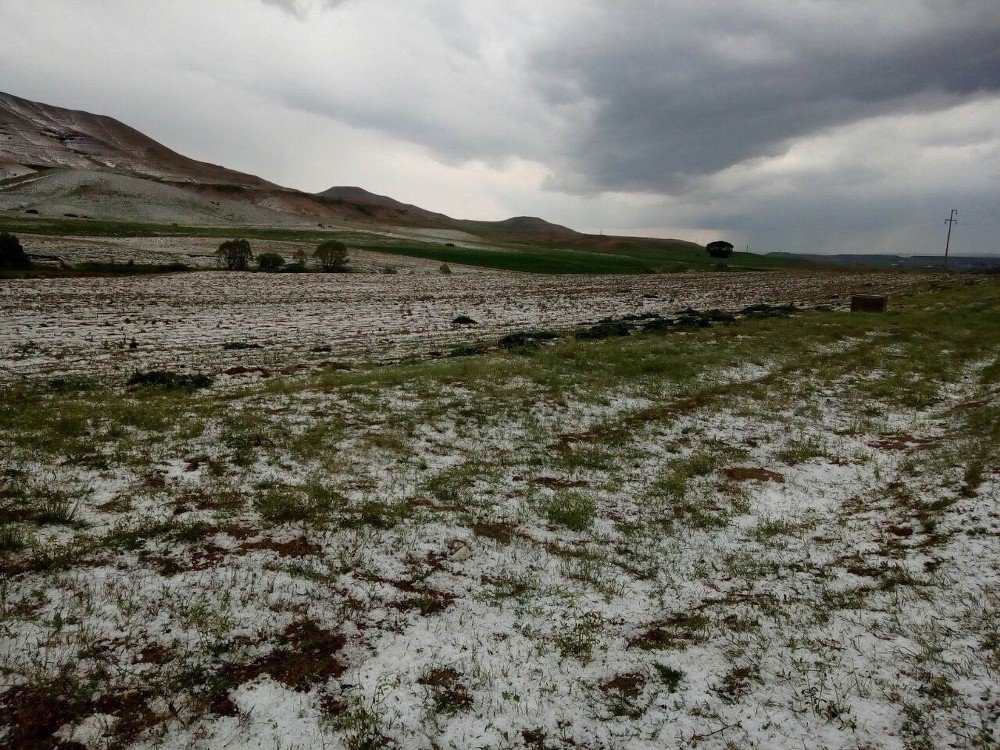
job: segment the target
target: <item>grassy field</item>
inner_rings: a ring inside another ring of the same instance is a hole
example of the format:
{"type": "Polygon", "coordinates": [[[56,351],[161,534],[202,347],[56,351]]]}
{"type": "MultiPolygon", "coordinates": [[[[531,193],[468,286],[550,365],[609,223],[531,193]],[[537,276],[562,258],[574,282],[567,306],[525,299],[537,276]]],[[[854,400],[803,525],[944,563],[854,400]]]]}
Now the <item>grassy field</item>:
{"type": "MultiPolygon", "coordinates": [[[[716,270],[721,262],[710,257],[704,249],[689,243],[633,238],[618,239],[591,237],[561,243],[488,233],[484,235],[486,242],[496,245],[496,249],[450,247],[441,242],[404,241],[380,237],[376,231],[355,227],[320,229],[296,229],[249,227],[209,227],[112,222],[86,219],[44,219],[13,216],[0,220],[0,230],[45,235],[99,237],[211,237],[225,238],[244,237],[253,240],[273,240],[316,244],[334,237],[344,240],[349,246],[392,254],[504,270],[538,273],[646,273],[691,270],[716,270]]],[[[734,253],[723,265],[734,270],[764,270],[817,267],[816,263],[745,253],[734,253]]]]}
{"type": "Polygon", "coordinates": [[[254,386],[150,388],[86,377],[0,385],[0,735],[12,747],[55,748],[58,738],[103,747],[558,748],[767,747],[771,748],[996,747],[998,736],[1000,513],[1000,284],[987,281],[899,300],[881,316],[815,311],[700,329],[588,341],[571,337],[482,355],[272,379],[254,386]]]}
{"type": "Polygon", "coordinates": [[[389,253],[423,258],[445,262],[532,273],[654,273],[690,270],[718,270],[721,266],[733,270],[766,270],[795,267],[808,268],[816,265],[753,255],[748,253],[735,253],[731,258],[721,261],[709,257],[705,251],[684,250],[638,249],[632,251],[608,252],[558,247],[543,242],[537,248],[520,242],[517,247],[506,250],[491,250],[435,245],[405,246],[377,245],[370,248],[389,253]]]}

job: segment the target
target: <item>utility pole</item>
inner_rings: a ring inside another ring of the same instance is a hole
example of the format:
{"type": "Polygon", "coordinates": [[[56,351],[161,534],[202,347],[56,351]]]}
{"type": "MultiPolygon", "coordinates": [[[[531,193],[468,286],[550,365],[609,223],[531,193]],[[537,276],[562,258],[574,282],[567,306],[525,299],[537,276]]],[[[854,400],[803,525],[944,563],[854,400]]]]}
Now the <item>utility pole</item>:
{"type": "Polygon", "coordinates": [[[950,244],[950,239],[953,225],[958,222],[956,217],[959,210],[952,208],[949,218],[944,221],[948,224],[948,229],[944,259],[944,269],[948,270],[948,259],[950,244]]]}

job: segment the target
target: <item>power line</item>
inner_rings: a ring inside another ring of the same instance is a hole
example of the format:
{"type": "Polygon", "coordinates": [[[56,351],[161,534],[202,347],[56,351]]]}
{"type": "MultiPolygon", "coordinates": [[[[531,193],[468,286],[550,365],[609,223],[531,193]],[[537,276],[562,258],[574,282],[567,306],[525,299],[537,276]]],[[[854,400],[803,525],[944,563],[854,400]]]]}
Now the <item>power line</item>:
{"type": "Polygon", "coordinates": [[[948,260],[950,241],[953,225],[957,223],[957,219],[956,218],[958,211],[957,209],[952,209],[949,218],[944,221],[948,224],[948,230],[944,258],[944,267],[946,271],[948,267],[948,260]]]}

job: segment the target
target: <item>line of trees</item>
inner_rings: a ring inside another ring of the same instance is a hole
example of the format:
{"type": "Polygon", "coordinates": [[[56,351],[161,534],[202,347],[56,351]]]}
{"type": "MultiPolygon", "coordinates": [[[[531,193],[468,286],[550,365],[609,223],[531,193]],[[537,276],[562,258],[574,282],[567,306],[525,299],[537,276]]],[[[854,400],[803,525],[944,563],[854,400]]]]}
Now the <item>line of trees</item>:
{"type": "MultiPolygon", "coordinates": [[[[240,238],[224,241],[219,246],[217,252],[220,262],[229,271],[248,271],[253,263],[260,272],[276,272],[283,269],[301,271],[306,270],[310,256],[303,247],[296,250],[294,263],[287,265],[284,257],[274,252],[264,252],[254,256],[249,240],[240,238]]],[[[324,272],[347,272],[348,268],[349,254],[347,246],[343,243],[336,240],[328,240],[318,245],[312,253],[312,258],[316,260],[324,272]]]]}

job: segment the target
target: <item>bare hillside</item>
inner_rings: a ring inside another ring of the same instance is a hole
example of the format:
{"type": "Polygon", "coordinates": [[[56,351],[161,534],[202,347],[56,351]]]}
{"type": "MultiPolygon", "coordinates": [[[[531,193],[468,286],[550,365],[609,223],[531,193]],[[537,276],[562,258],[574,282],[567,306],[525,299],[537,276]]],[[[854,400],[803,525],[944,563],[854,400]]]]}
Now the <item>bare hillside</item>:
{"type": "Polygon", "coordinates": [[[41,168],[62,167],[77,169],[112,169],[155,178],[200,182],[247,185],[258,187],[276,187],[261,178],[185,157],[113,118],[30,101],[0,91],[0,157],[10,164],[5,168],[15,172],[16,165],[33,170],[41,168]]]}

